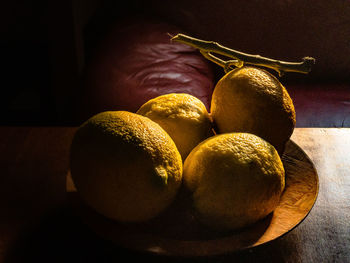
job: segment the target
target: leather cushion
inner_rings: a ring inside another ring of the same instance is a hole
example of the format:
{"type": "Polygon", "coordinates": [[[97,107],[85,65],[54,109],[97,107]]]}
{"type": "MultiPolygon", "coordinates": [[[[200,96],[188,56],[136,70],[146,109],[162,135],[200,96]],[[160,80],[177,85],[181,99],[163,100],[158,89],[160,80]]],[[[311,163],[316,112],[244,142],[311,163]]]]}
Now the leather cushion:
{"type": "MultiPolygon", "coordinates": [[[[219,1],[215,0],[191,0],[166,1],[160,0],[149,0],[145,12],[158,16],[166,14],[165,18],[171,23],[180,26],[198,38],[216,41],[230,48],[252,54],[257,54],[267,57],[287,61],[300,61],[303,56],[311,56],[317,59],[312,71],[307,77],[307,81],[328,80],[350,80],[350,1],[306,0],[268,0],[264,1],[224,0],[219,1]]],[[[299,74],[289,74],[289,76],[298,79],[305,79],[299,74]]]]}
{"type": "Polygon", "coordinates": [[[147,21],[138,21],[131,24],[118,24],[103,41],[97,52],[86,68],[82,98],[80,105],[80,120],[84,120],[92,115],[105,110],[124,110],[134,112],[144,103],[150,99],[163,94],[172,93],[189,93],[202,100],[209,110],[212,91],[214,87],[214,75],[211,62],[203,58],[201,54],[193,48],[183,44],[171,42],[169,34],[175,34],[181,31],[177,28],[166,24],[147,21]]]}
{"type": "Polygon", "coordinates": [[[288,85],[286,87],[293,101],[296,112],[296,127],[350,127],[350,86],[342,84],[314,84],[312,85],[288,85]]]}

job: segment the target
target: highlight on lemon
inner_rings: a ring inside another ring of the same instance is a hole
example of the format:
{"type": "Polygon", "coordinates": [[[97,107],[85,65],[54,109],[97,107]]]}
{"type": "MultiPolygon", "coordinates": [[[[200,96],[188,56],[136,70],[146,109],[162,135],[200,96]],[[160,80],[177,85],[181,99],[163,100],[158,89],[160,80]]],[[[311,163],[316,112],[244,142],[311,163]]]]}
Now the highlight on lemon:
{"type": "Polygon", "coordinates": [[[100,113],[92,117],[79,127],[75,135],[71,146],[70,161],[71,175],[78,192],[85,203],[101,214],[109,218],[123,222],[138,222],[148,220],[157,216],[172,203],[182,182],[182,159],[172,139],[158,124],[147,118],[137,114],[123,111],[111,111],[100,113]]]}
{"type": "Polygon", "coordinates": [[[277,78],[263,69],[252,67],[243,67],[231,71],[221,78],[217,84],[212,95],[211,114],[218,133],[237,132],[243,132],[252,133],[261,137],[271,143],[281,155],[283,153],[287,142],[290,138],[294,130],[296,122],[296,115],[293,103],[287,91],[277,78]]]}
{"type": "Polygon", "coordinates": [[[265,217],[272,212],[278,205],[285,186],[285,172],[279,155],[272,145],[256,135],[245,133],[228,133],[214,136],[206,140],[193,149],[185,161],[184,166],[184,183],[192,193],[194,209],[200,222],[214,229],[225,230],[232,230],[248,226],[265,217]]]}
{"type": "Polygon", "coordinates": [[[197,98],[189,94],[181,93],[172,93],[168,94],[162,95],[150,100],[140,107],[137,113],[147,117],[159,124],[170,136],[174,141],[183,159],[184,160],[193,148],[199,143],[209,137],[214,135],[212,128],[212,121],[203,102],[197,98]]]}
{"type": "Polygon", "coordinates": [[[226,47],[214,41],[208,41],[195,38],[181,33],[171,37],[172,41],[179,42],[193,47],[199,50],[202,55],[207,59],[222,67],[226,74],[217,84],[213,93],[210,112],[212,116],[216,129],[216,133],[237,132],[246,132],[255,134],[270,142],[278,151],[281,156],[283,154],[286,143],[292,135],[296,123],[294,105],[287,91],[275,76],[262,68],[267,68],[277,72],[280,77],[287,72],[292,72],[305,74],[309,73],[316,60],[311,57],[305,57],[299,62],[289,62],[246,53],[226,47]]]}

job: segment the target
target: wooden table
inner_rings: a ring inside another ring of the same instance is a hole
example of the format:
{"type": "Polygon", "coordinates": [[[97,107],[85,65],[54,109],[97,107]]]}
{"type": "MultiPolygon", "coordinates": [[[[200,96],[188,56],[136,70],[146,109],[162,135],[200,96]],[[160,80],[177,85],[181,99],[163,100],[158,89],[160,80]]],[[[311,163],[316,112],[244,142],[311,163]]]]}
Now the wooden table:
{"type": "Polygon", "coordinates": [[[141,254],[119,248],[99,239],[89,228],[82,224],[66,200],[65,181],[68,165],[69,147],[75,128],[61,127],[0,127],[1,140],[0,147],[2,172],[0,176],[0,262],[106,262],[123,260],[126,255],[128,260],[151,260],[155,262],[191,262],[195,261],[212,262],[350,262],[350,129],[322,128],[296,128],[291,138],[309,155],[318,172],[320,185],[318,197],[314,207],[307,218],[294,230],[281,238],[256,248],[240,252],[208,258],[195,259],[167,258],[141,254]]]}

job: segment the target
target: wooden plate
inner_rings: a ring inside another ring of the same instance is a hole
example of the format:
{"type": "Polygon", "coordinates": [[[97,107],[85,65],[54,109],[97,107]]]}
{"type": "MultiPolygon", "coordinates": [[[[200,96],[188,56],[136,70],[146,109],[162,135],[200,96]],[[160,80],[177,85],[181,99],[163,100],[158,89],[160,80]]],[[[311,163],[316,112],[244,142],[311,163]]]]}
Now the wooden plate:
{"type": "Polygon", "coordinates": [[[80,202],[71,179],[67,176],[67,191],[70,195],[70,200],[82,217],[83,221],[87,224],[101,237],[111,241],[120,246],[135,250],[157,254],[180,256],[204,256],[221,254],[258,246],[280,237],[292,230],[308,215],[316,200],[319,187],[318,176],[313,164],[304,151],[293,142],[289,140],[285,153],[282,158],[286,173],[286,187],[278,207],[268,216],[250,227],[235,232],[216,232],[205,227],[196,220],[191,206],[190,195],[186,190],[182,189],[173,204],[163,213],[158,217],[146,223],[138,224],[123,224],[107,219],[91,210],[80,202]]]}

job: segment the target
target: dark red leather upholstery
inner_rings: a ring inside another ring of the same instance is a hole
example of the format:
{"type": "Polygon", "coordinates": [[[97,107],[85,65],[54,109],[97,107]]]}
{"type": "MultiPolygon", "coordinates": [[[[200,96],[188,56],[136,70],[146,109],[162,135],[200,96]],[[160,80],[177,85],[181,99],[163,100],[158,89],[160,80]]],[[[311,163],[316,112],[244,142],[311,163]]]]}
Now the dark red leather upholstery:
{"type": "Polygon", "coordinates": [[[83,90],[83,100],[78,107],[80,111],[80,120],[83,121],[92,115],[105,110],[125,110],[135,112],[144,103],[150,99],[166,93],[188,93],[200,98],[209,110],[211,95],[214,85],[213,74],[210,62],[203,58],[198,51],[186,45],[177,43],[171,43],[169,34],[178,34],[179,29],[165,24],[142,21],[115,27],[103,43],[92,61],[87,65],[83,90]]]}
{"type": "MultiPolygon", "coordinates": [[[[223,0],[218,4],[214,1],[192,1],[180,0],[173,3],[156,0],[151,0],[145,7],[146,13],[180,27],[196,37],[209,40],[215,40],[226,46],[245,52],[288,61],[298,61],[304,56],[312,56],[316,58],[316,63],[309,75],[288,73],[280,80],[286,87],[294,102],[297,118],[297,127],[350,127],[350,22],[348,18],[350,13],[350,1],[338,1],[330,2],[325,0],[317,1],[294,0],[288,1],[237,1],[223,0]],[[296,81],[305,84],[288,84],[296,81]]],[[[88,68],[87,89],[84,109],[89,110],[85,116],[107,109],[122,109],[134,111],[148,99],[164,93],[173,92],[187,92],[200,98],[208,106],[211,91],[215,83],[223,74],[222,70],[214,77],[210,68],[212,64],[201,57],[199,53],[188,47],[176,44],[169,44],[166,32],[177,33],[178,29],[169,26],[151,25],[147,23],[141,26],[122,26],[111,35],[104,45],[99,55],[88,68]]]]}
{"type": "Polygon", "coordinates": [[[350,80],[350,1],[344,0],[266,0],[262,1],[228,0],[190,0],[165,1],[161,0],[149,0],[145,12],[149,13],[156,17],[162,17],[171,23],[179,26],[196,37],[203,39],[216,41],[228,47],[244,52],[287,61],[298,61],[305,56],[311,56],[317,59],[317,63],[306,79],[311,80],[350,80]]]}
{"type": "Polygon", "coordinates": [[[350,85],[342,84],[308,84],[306,85],[285,85],[293,101],[296,112],[296,127],[350,127],[350,85]]]}
{"type": "Polygon", "coordinates": [[[190,31],[193,36],[204,39],[216,41],[228,47],[249,53],[287,61],[298,61],[305,56],[313,56],[317,61],[309,75],[295,74],[287,74],[281,80],[290,93],[295,105],[298,127],[350,127],[350,5],[350,1],[337,0],[333,1],[321,0],[269,0],[263,1],[223,0],[219,1],[211,0],[204,1],[196,0],[189,1],[181,0],[170,2],[159,0],[150,0],[148,11],[156,17],[166,13],[165,19],[170,22],[190,31]],[[304,85],[287,85],[287,79],[293,82],[308,83],[304,85]],[[316,83],[330,83],[321,85],[316,83]]]}

